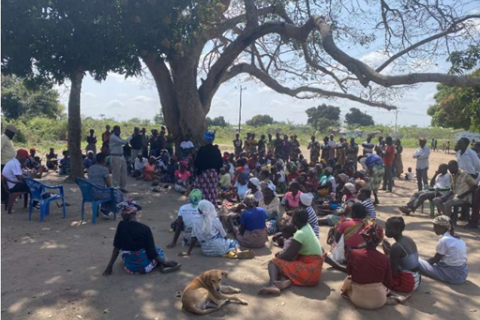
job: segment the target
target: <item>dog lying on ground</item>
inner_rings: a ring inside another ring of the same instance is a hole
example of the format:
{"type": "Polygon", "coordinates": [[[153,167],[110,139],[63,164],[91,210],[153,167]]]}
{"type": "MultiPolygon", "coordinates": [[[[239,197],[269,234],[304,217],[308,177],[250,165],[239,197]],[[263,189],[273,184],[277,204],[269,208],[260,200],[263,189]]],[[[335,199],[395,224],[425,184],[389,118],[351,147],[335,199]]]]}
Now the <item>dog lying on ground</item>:
{"type": "Polygon", "coordinates": [[[182,295],[182,299],[183,309],[192,313],[200,315],[208,314],[217,311],[228,302],[234,301],[244,305],[248,305],[248,302],[237,297],[223,295],[228,294],[241,293],[240,289],[235,288],[228,286],[223,286],[221,283],[223,278],[228,276],[228,272],[216,269],[213,269],[205,272],[195,278],[185,289],[182,295]]]}

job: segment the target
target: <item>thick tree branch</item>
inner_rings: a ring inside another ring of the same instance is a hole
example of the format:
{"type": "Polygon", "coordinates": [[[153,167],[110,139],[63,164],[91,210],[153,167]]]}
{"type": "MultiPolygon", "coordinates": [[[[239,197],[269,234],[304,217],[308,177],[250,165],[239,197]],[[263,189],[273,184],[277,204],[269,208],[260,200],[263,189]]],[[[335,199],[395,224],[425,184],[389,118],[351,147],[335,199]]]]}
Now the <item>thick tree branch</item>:
{"type": "Polygon", "coordinates": [[[320,32],[322,40],[322,45],[326,52],[334,59],[346,67],[351,72],[356,75],[359,81],[366,88],[371,81],[385,87],[389,87],[399,85],[409,85],[418,83],[433,82],[440,83],[451,86],[467,87],[480,86],[480,77],[471,77],[452,75],[437,73],[415,73],[402,75],[388,76],[380,74],[363,62],[350,56],[336,46],[332,34],[331,29],[323,17],[315,17],[317,27],[320,32]]]}
{"type": "Polygon", "coordinates": [[[199,89],[200,98],[203,105],[208,109],[212,98],[222,81],[223,74],[227,71],[228,67],[232,65],[239,55],[256,40],[268,34],[278,34],[285,38],[293,39],[304,42],[315,26],[314,19],[309,19],[304,25],[299,27],[283,22],[274,21],[265,23],[250,30],[244,30],[223,52],[219,58],[211,68],[206,79],[203,82],[199,89]]]}
{"type": "Polygon", "coordinates": [[[461,23],[467,20],[476,18],[480,18],[480,15],[468,15],[454,22],[449,28],[444,31],[424,39],[402,50],[391,57],[375,70],[376,72],[380,72],[391,63],[400,57],[409,52],[427,43],[431,42],[435,40],[443,37],[451,33],[455,33],[465,28],[462,26],[457,26],[461,23]]]}
{"type": "Polygon", "coordinates": [[[396,107],[382,102],[371,101],[363,99],[357,96],[345,93],[330,91],[313,87],[303,86],[293,89],[283,86],[267,74],[256,67],[251,65],[242,63],[231,67],[222,79],[225,82],[240,74],[245,73],[255,77],[269,87],[277,92],[295,97],[299,97],[299,94],[304,93],[311,93],[329,98],[340,98],[347,99],[371,106],[391,110],[396,109],[396,107]]]}

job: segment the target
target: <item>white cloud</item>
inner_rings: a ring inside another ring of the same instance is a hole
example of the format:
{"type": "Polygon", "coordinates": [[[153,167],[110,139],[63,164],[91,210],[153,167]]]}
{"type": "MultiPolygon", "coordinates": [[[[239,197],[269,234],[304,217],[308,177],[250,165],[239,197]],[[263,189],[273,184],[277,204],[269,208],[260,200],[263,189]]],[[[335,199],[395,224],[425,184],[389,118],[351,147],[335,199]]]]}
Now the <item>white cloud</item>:
{"type": "Polygon", "coordinates": [[[125,105],[122,101],[116,99],[109,101],[107,104],[108,107],[111,108],[121,108],[125,107],[125,105]]]}
{"type": "Polygon", "coordinates": [[[142,95],[140,95],[135,97],[130,101],[135,102],[147,103],[152,102],[156,100],[154,98],[142,95]]]}
{"type": "Polygon", "coordinates": [[[214,97],[212,102],[212,106],[216,108],[229,108],[230,106],[230,102],[224,99],[216,97],[214,97]]]}
{"type": "Polygon", "coordinates": [[[96,98],[97,96],[97,95],[91,92],[83,92],[82,95],[86,96],[84,97],[92,98],[96,98]]]}
{"type": "Polygon", "coordinates": [[[111,78],[118,83],[122,83],[127,82],[140,84],[141,81],[140,78],[136,77],[129,77],[127,78],[123,75],[115,73],[110,73],[109,72],[108,77],[111,78]]]}

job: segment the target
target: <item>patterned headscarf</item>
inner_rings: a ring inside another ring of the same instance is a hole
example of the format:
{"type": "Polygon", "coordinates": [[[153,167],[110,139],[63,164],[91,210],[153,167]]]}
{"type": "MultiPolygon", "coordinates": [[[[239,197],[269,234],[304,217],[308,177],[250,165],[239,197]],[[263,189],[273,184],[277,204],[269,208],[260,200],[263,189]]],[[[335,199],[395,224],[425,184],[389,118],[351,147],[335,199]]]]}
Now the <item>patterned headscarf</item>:
{"type": "Polygon", "coordinates": [[[212,229],[213,220],[218,217],[216,210],[213,204],[207,200],[201,200],[198,205],[198,210],[200,211],[203,218],[203,222],[202,231],[203,233],[208,235],[211,233],[212,229]]]}
{"type": "Polygon", "coordinates": [[[367,247],[373,248],[377,247],[384,237],[384,232],[382,227],[376,224],[371,224],[367,226],[366,226],[364,230],[359,233],[364,237],[367,247]]]}
{"type": "Polygon", "coordinates": [[[242,177],[247,183],[248,181],[248,179],[249,175],[244,171],[240,172],[239,173],[239,177],[242,177]]]}
{"type": "Polygon", "coordinates": [[[338,177],[343,183],[347,183],[349,178],[348,177],[346,174],[342,173],[341,172],[338,176],[338,177]]]}
{"type": "Polygon", "coordinates": [[[454,226],[450,218],[451,217],[449,217],[445,215],[439,215],[441,216],[437,216],[433,221],[433,224],[436,225],[443,227],[444,227],[449,230],[450,234],[454,237],[459,238],[458,234],[457,236],[454,230],[454,226]]]}
{"type": "Polygon", "coordinates": [[[194,189],[190,192],[189,197],[190,202],[194,208],[198,206],[200,201],[201,201],[203,196],[202,192],[198,189],[194,189]]]}
{"type": "Polygon", "coordinates": [[[203,137],[205,141],[209,143],[213,143],[215,139],[215,132],[211,131],[207,131],[205,132],[203,137]]]}

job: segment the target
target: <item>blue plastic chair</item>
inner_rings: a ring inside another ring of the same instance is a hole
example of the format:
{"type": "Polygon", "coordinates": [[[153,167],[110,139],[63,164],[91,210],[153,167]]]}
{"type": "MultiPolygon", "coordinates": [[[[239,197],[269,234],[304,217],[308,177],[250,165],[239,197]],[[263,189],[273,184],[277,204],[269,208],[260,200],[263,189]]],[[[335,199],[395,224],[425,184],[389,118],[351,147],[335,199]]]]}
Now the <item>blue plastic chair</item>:
{"type": "MultiPolygon", "coordinates": [[[[100,204],[114,200],[114,187],[107,188],[99,187],[85,179],[77,178],[76,183],[80,188],[82,195],[82,205],[81,218],[84,222],[84,206],[86,202],[92,203],[92,224],[96,224],[96,218],[98,215],[98,208],[100,204]],[[93,190],[100,190],[98,191],[105,190],[110,191],[110,196],[108,199],[96,200],[93,197],[93,190]]],[[[117,208],[113,212],[115,221],[116,219],[117,208]]]]}
{"type": "Polygon", "coordinates": [[[40,205],[40,222],[43,222],[45,216],[49,214],[49,208],[52,201],[62,200],[63,210],[63,218],[66,219],[66,209],[63,186],[59,185],[55,186],[49,186],[30,178],[24,178],[25,183],[26,183],[30,190],[29,218],[30,221],[31,219],[33,208],[33,202],[38,201],[40,205]],[[46,198],[43,197],[47,192],[50,193],[50,197],[46,198]],[[49,192],[54,190],[58,190],[60,192],[58,194],[49,192]]]}

